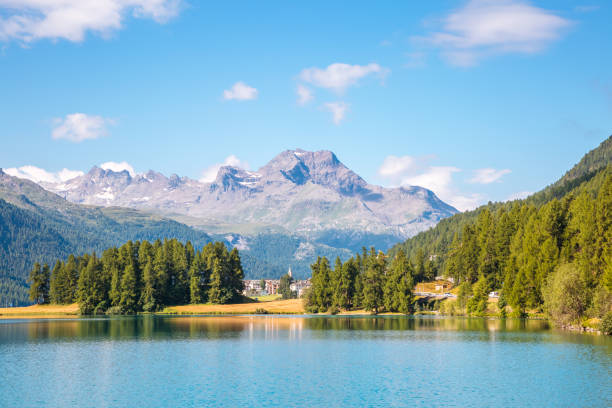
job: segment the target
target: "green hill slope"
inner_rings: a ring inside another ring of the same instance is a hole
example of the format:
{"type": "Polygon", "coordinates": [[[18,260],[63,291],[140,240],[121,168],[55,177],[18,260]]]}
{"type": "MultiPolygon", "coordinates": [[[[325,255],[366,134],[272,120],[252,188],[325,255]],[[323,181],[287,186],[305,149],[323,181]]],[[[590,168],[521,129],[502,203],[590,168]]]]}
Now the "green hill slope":
{"type": "Polygon", "coordinates": [[[134,210],[119,208],[104,208],[80,206],[68,202],[56,195],[46,191],[34,183],[6,175],[0,171],[0,306],[27,303],[26,279],[29,271],[34,262],[52,262],[59,258],[64,258],[71,253],[81,254],[87,252],[96,251],[100,252],[109,247],[122,244],[129,240],[155,240],[159,238],[176,238],[183,242],[190,241],[198,248],[213,240],[206,233],[196,230],[172,220],[134,210]]]}
{"type": "Polygon", "coordinates": [[[491,203],[471,211],[464,212],[442,220],[436,226],[392,247],[389,252],[393,255],[398,249],[402,248],[415,263],[421,257],[432,258],[431,267],[435,273],[444,273],[445,267],[445,262],[455,235],[460,235],[465,226],[474,223],[481,212],[485,209],[493,213],[500,210],[509,211],[515,203],[525,203],[540,206],[554,199],[561,199],[571,191],[582,185],[583,189],[590,188],[591,192],[598,187],[598,183],[585,184],[612,163],[612,135],[596,148],[589,152],[559,180],[542,190],[523,200],[517,200],[513,202],[491,203]]]}
{"type": "MultiPolygon", "coordinates": [[[[578,285],[573,292],[581,294],[574,302],[582,307],[573,320],[580,316],[599,317],[612,306],[612,219],[612,136],[588,154],[558,181],[526,199],[503,203],[490,203],[473,211],[460,214],[441,221],[436,227],[392,248],[391,255],[403,248],[417,268],[417,280],[430,279],[437,275],[444,275],[469,285],[474,283],[474,290],[486,294],[490,290],[501,290],[501,304],[509,304],[519,314],[528,309],[542,309],[554,281],[574,276],[563,281],[563,285],[578,285]]],[[[566,294],[549,298],[548,308],[559,299],[566,299],[566,294]]]]}

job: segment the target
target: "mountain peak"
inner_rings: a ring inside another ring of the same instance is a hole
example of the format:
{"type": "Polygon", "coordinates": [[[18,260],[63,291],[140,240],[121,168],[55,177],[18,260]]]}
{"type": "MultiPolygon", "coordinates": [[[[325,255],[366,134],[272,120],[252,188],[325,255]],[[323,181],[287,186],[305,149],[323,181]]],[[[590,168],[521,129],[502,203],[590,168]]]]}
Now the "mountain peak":
{"type": "Polygon", "coordinates": [[[98,166],[94,165],[87,174],[87,176],[95,178],[117,177],[130,179],[132,178],[130,172],[127,170],[115,171],[111,169],[105,169],[98,166]]]}
{"type": "Polygon", "coordinates": [[[344,165],[333,152],[328,150],[308,151],[299,148],[294,150],[286,150],[275,157],[258,171],[268,179],[279,182],[289,181],[297,185],[302,185],[309,182],[330,187],[343,194],[352,194],[360,192],[366,189],[367,183],[359,176],[344,165]]]}
{"type": "Polygon", "coordinates": [[[213,184],[224,191],[235,190],[245,187],[253,187],[258,183],[261,178],[261,175],[257,173],[245,170],[236,166],[226,165],[219,168],[217,175],[213,184]]]}
{"type": "Polygon", "coordinates": [[[166,176],[154,171],[132,175],[127,170],[116,171],[95,166],[86,174],[60,184],[43,186],[72,202],[81,204],[128,207],[199,220],[197,225],[208,225],[222,232],[233,232],[229,226],[238,225],[247,230],[259,231],[263,228],[276,228],[297,233],[321,233],[328,230],[346,230],[382,233],[405,237],[432,225],[443,217],[454,214],[456,210],[442,202],[429,190],[415,187],[390,189],[370,184],[342,163],[331,150],[310,151],[298,148],[281,152],[256,172],[229,165],[221,166],[216,173],[215,179],[206,183],[175,175],[166,176]]]}

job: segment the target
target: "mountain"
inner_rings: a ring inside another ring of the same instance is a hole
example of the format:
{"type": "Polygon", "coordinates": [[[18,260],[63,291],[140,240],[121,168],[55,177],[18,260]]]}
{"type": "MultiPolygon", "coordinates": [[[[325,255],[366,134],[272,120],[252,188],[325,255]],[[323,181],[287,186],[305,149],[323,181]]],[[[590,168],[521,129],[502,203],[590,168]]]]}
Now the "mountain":
{"type": "Polygon", "coordinates": [[[385,250],[404,239],[433,226],[441,219],[457,213],[457,210],[441,201],[433,192],[421,187],[385,188],[370,184],[339,161],[335,154],[329,151],[310,152],[299,149],[284,151],[255,172],[232,166],[222,166],[212,182],[202,182],[173,174],[169,177],[151,170],[143,174],[131,174],[127,171],[115,171],[94,167],[88,173],[62,183],[40,183],[44,188],[76,204],[128,208],[159,214],[207,232],[217,239],[225,241],[239,249],[243,258],[246,274],[249,278],[278,277],[291,267],[296,277],[309,277],[311,264],[317,255],[346,258],[364,246],[373,246],[385,250]]]}
{"type": "Polygon", "coordinates": [[[34,262],[45,262],[50,264],[59,258],[63,259],[71,253],[81,254],[87,252],[96,251],[100,252],[110,246],[122,244],[129,240],[176,238],[184,242],[189,240],[197,246],[202,246],[213,239],[208,234],[166,218],[136,210],[112,207],[104,208],[77,205],[45,190],[33,182],[9,176],[0,169],[0,305],[27,303],[27,290],[25,280],[34,262]]]}
{"type": "MultiPolygon", "coordinates": [[[[395,241],[407,238],[434,225],[441,219],[457,213],[457,210],[441,201],[433,192],[421,187],[384,188],[370,184],[339,161],[331,151],[310,152],[298,149],[283,152],[257,171],[249,171],[233,166],[221,166],[214,181],[207,183],[175,175],[168,177],[154,171],[133,175],[126,171],[117,172],[94,167],[86,174],[63,183],[41,185],[74,203],[102,206],[118,206],[156,212],[210,232],[251,234],[268,232],[296,234],[311,239],[328,238],[341,235],[370,234],[395,237],[395,241]]],[[[358,239],[360,245],[369,243],[358,239]]]]}
{"type": "Polygon", "coordinates": [[[0,272],[12,292],[24,293],[24,280],[33,262],[51,262],[68,254],[95,251],[130,240],[176,238],[182,241],[190,240],[197,246],[212,240],[221,240],[239,249],[247,278],[279,278],[290,266],[297,278],[309,277],[311,265],[318,256],[347,258],[364,245],[385,249],[457,212],[426,189],[419,187],[384,188],[370,184],[345,166],[329,151],[308,152],[298,149],[283,152],[257,171],[250,171],[231,166],[221,166],[214,181],[206,183],[176,175],[166,176],[153,170],[139,175],[93,167],[88,173],[62,183],[36,183],[10,176],[0,170],[1,227],[0,272]]]}

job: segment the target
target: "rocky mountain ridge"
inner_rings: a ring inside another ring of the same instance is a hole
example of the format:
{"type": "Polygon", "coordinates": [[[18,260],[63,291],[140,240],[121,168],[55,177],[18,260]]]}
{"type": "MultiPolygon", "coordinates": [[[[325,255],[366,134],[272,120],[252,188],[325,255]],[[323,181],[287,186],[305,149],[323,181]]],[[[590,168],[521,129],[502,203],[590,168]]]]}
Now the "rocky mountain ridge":
{"type": "Polygon", "coordinates": [[[62,183],[39,183],[45,188],[74,203],[101,206],[118,206],[157,212],[211,232],[222,233],[239,233],[268,231],[272,230],[311,236],[317,236],[328,231],[360,231],[365,233],[390,235],[404,239],[433,226],[441,219],[455,214],[457,210],[443,202],[431,191],[421,187],[386,188],[370,184],[339,161],[332,151],[311,152],[298,149],[284,151],[258,170],[251,171],[232,166],[224,166],[220,168],[214,181],[207,183],[175,175],[168,176],[152,171],[142,174],[131,175],[128,171],[114,171],[93,167],[88,173],[62,183]]]}

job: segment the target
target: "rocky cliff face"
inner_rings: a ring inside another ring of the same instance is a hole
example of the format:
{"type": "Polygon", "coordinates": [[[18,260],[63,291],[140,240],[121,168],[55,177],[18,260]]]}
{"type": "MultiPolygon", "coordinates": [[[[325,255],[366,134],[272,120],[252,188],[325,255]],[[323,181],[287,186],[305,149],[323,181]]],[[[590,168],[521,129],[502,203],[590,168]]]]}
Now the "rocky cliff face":
{"type": "Polygon", "coordinates": [[[274,230],[307,235],[320,235],[328,231],[359,231],[363,233],[392,235],[402,240],[434,225],[441,219],[457,212],[454,208],[441,201],[433,192],[421,187],[384,188],[370,184],[339,161],[335,154],[329,151],[310,152],[299,149],[284,151],[258,170],[252,171],[230,166],[221,167],[214,182],[206,183],[175,175],[168,177],[153,171],[132,176],[127,171],[115,172],[94,167],[86,174],[61,184],[44,184],[45,188],[75,203],[105,206],[120,206],[159,212],[212,231],[221,233],[232,232],[274,230]]]}

